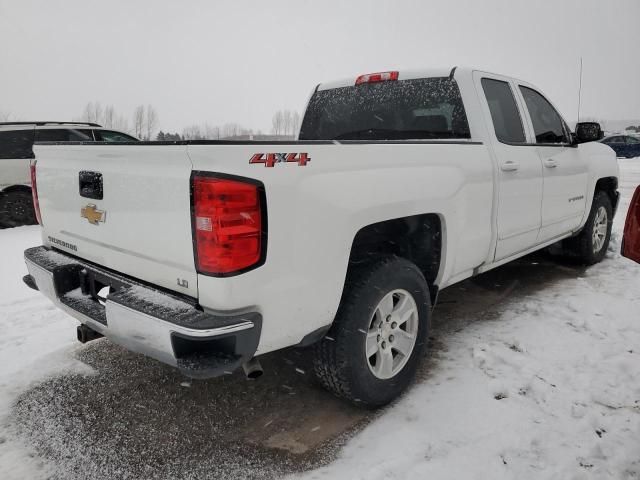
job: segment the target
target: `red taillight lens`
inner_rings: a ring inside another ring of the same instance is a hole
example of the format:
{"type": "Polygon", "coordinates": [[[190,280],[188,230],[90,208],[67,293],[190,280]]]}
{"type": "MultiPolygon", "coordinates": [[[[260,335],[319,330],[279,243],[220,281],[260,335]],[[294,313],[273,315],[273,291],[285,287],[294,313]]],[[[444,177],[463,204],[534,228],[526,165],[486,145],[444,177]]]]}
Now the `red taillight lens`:
{"type": "Polygon", "coordinates": [[[41,215],[40,211],[38,195],[37,187],[36,172],[36,160],[32,160],[30,164],[30,172],[32,195],[33,203],[36,219],[39,224],[42,225],[41,215]]]}
{"type": "Polygon", "coordinates": [[[263,243],[265,227],[263,220],[261,189],[258,185],[239,180],[195,175],[192,183],[193,219],[197,267],[200,273],[218,275],[234,273],[257,265],[263,258],[263,243]]]}
{"type": "Polygon", "coordinates": [[[375,83],[387,81],[394,81],[398,80],[399,76],[399,71],[389,71],[387,72],[383,72],[373,73],[361,75],[356,79],[355,84],[356,85],[367,83],[375,83]]]}

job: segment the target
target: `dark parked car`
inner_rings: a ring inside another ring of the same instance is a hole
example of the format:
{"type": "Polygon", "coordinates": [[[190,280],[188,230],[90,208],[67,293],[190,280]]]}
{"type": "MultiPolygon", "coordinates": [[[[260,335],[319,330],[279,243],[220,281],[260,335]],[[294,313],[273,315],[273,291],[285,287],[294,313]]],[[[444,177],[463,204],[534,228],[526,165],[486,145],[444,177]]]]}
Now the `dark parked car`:
{"type": "Polygon", "coordinates": [[[118,142],[138,142],[135,137],[122,132],[104,128],[95,123],[75,122],[8,122],[0,123],[0,228],[36,224],[36,218],[32,199],[30,181],[30,161],[34,156],[32,148],[35,142],[96,141],[113,143],[118,142]]]}
{"type": "Polygon", "coordinates": [[[629,135],[614,135],[603,138],[601,142],[611,147],[616,153],[618,157],[624,157],[629,158],[636,157],[640,157],[640,138],[629,135]]]}

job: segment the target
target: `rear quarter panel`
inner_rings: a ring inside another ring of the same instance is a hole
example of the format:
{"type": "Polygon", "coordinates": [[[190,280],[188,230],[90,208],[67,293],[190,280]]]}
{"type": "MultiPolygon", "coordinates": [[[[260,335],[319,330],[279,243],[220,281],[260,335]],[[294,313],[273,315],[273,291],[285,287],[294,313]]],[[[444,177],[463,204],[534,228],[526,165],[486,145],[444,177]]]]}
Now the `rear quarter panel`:
{"type": "Polygon", "coordinates": [[[268,224],[268,241],[266,261],[263,266],[235,277],[220,278],[198,275],[199,302],[206,308],[221,311],[248,308],[258,309],[263,315],[264,323],[258,354],[299,343],[305,335],[332,322],[338,307],[343,288],[351,246],[356,233],[365,226],[385,220],[424,213],[435,213],[440,217],[443,227],[443,258],[437,283],[445,284],[449,278],[471,271],[486,260],[491,250],[493,176],[492,163],[485,146],[481,144],[427,144],[257,145],[188,145],[188,152],[194,169],[248,177],[262,181],[266,189],[268,224]],[[294,163],[280,163],[272,167],[248,163],[254,153],[307,152],[312,159],[305,167],[294,163]]]}

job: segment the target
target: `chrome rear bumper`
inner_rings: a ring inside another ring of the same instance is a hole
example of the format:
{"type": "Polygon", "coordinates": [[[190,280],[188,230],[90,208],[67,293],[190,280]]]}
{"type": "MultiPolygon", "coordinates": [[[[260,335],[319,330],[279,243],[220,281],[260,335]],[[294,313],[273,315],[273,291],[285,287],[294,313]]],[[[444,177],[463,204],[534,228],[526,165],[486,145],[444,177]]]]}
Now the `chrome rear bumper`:
{"type": "Polygon", "coordinates": [[[256,312],[225,314],[214,314],[204,311],[194,299],[158,290],[139,281],[45,247],[35,247],[25,251],[25,261],[31,278],[25,283],[32,283],[59,307],[84,324],[131,351],[141,353],[178,368],[188,376],[202,378],[214,377],[232,371],[253,357],[258,345],[262,321],[261,315],[256,312]]]}

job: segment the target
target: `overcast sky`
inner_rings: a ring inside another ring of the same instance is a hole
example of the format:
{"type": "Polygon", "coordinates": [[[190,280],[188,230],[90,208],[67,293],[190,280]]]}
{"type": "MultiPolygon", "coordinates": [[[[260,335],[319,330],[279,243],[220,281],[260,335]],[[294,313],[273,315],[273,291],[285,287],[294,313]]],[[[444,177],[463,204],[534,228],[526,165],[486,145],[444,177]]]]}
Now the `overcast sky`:
{"type": "Polygon", "coordinates": [[[187,125],[207,122],[212,125],[233,122],[268,132],[274,110],[285,108],[302,111],[310,91],[318,82],[380,70],[465,65],[518,77],[539,86],[559,108],[569,122],[576,119],[580,55],[584,59],[582,115],[604,119],[640,119],[640,0],[547,0],[421,1],[331,0],[251,1],[0,0],[0,112],[12,112],[12,118],[25,120],[78,118],[88,101],[99,101],[130,117],[136,104],[154,104],[163,130],[180,131],[187,125]]]}

